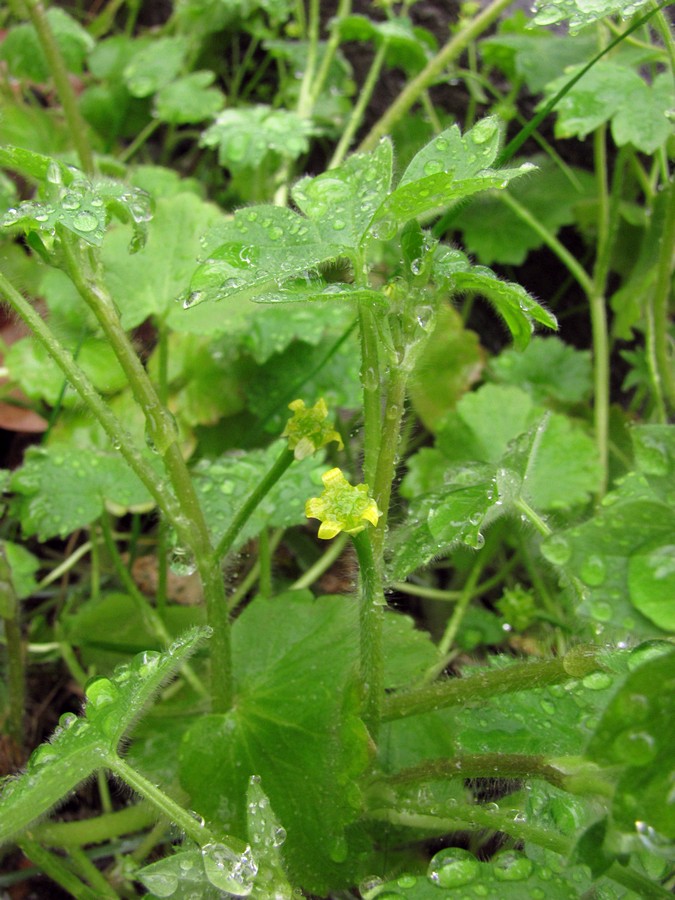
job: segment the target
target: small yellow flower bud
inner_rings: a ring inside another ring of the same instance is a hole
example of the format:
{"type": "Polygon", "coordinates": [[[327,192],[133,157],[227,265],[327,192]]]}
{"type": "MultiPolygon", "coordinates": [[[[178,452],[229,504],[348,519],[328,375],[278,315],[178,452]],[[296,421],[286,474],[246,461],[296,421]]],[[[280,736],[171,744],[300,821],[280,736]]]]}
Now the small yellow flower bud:
{"type": "Polygon", "coordinates": [[[294,416],[288,421],[281,437],[288,437],[288,445],[297,460],[304,459],[332,441],[336,441],[340,450],[343,446],[343,440],[337,431],[333,429],[327,420],[328,412],[325,402],[322,397],[312,408],[307,409],[303,399],[295,400],[289,404],[289,408],[294,412],[294,416]]]}

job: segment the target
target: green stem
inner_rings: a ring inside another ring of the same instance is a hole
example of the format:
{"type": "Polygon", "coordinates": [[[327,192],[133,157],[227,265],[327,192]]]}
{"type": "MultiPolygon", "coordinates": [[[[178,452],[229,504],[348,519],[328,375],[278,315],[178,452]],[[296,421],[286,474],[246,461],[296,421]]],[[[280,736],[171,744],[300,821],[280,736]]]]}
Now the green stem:
{"type": "Polygon", "coordinates": [[[593,292],[593,283],[589,275],[576,259],[553,234],[506,190],[497,192],[496,196],[525,223],[530,226],[543,241],[553,252],[573,276],[588,298],[593,292]]]}
{"type": "Polygon", "coordinates": [[[363,465],[364,481],[369,487],[374,486],[377,468],[382,424],[381,405],[381,383],[378,347],[379,341],[373,311],[361,305],[359,313],[361,348],[361,367],[360,374],[363,390],[364,434],[364,461],[363,465]]]}
{"type": "Polygon", "coordinates": [[[570,776],[545,757],[540,755],[497,753],[467,754],[455,757],[430,760],[399,771],[384,778],[388,785],[413,784],[434,780],[444,780],[455,777],[468,778],[540,778],[563,790],[578,792],[580,778],[584,779],[584,792],[590,792],[603,797],[612,797],[615,788],[601,775],[595,766],[585,765],[583,773],[575,773],[570,776]]]}
{"type": "Polygon", "coordinates": [[[163,123],[158,119],[153,119],[141,130],[133,141],[120,153],[118,158],[120,162],[127,163],[136,153],[140,148],[163,123]]]}
{"type": "Polygon", "coordinates": [[[425,685],[432,681],[440,675],[446,667],[449,661],[448,654],[454,642],[469,604],[474,595],[477,584],[484,567],[486,556],[479,554],[463,589],[437,649],[438,659],[426,672],[422,681],[425,685]]]}
{"type": "Polygon", "coordinates": [[[494,0],[491,4],[484,9],[452,38],[448,42],[427,65],[404,89],[395,101],[371,129],[358,148],[359,151],[372,150],[380,138],[390,133],[394,125],[406,114],[427,88],[431,86],[449,64],[460,56],[467,46],[489,27],[514,0],[494,0]]]}
{"type": "Polygon", "coordinates": [[[405,408],[406,386],[408,370],[402,365],[398,367],[390,366],[385,401],[385,410],[380,432],[377,436],[379,440],[379,450],[373,488],[373,495],[382,514],[376,530],[373,535],[373,548],[377,565],[381,568],[391,495],[399,448],[401,429],[405,408]]]}
{"type": "Polygon", "coordinates": [[[403,812],[393,809],[373,809],[367,813],[368,818],[410,828],[421,829],[425,832],[444,834],[475,829],[501,832],[508,834],[516,840],[535,844],[563,855],[570,853],[572,849],[571,842],[560,835],[548,830],[520,821],[517,815],[521,810],[507,810],[469,804],[453,806],[445,815],[441,812],[434,814],[425,811],[415,812],[403,812]]]}
{"type": "Polygon", "coordinates": [[[103,900],[119,900],[119,896],[108,882],[100,871],[91,860],[85,851],[79,848],[72,848],[69,852],[75,868],[79,870],[80,874],[91,886],[96,892],[97,896],[103,900]]]}
{"type": "Polygon", "coordinates": [[[340,0],[334,18],[335,26],[332,30],[324,51],[323,57],[321,63],[311,86],[311,108],[314,108],[324,87],[328,74],[329,70],[340,44],[340,37],[337,25],[340,19],[348,15],[351,10],[351,0],[340,0]]]}
{"type": "Polygon", "coordinates": [[[382,642],[382,634],[385,604],[379,571],[374,559],[371,541],[371,529],[366,529],[352,536],[359,564],[360,574],[360,677],[363,693],[363,719],[374,740],[377,740],[381,717],[382,705],[384,694],[384,664],[382,642]]]}
{"type": "Polygon", "coordinates": [[[223,559],[230,551],[240,531],[262,500],[290,466],[295,458],[293,452],[285,446],[279,456],[270,469],[249,495],[235,516],[227,530],[218,543],[214,553],[215,557],[219,560],[223,559]]]}
{"type": "Polygon", "coordinates": [[[308,588],[316,582],[333,564],[342,554],[349,538],[346,534],[342,533],[332,540],[328,548],[324,554],[291,585],[291,589],[298,590],[308,588]]]}
{"type": "Polygon", "coordinates": [[[85,374],[70,354],[55,337],[45,322],[25,299],[0,272],[0,292],[36,338],[64,373],[88,409],[109,437],[113,445],[118,446],[123,457],[151,494],[162,511],[172,523],[179,518],[180,510],[175,500],[155,471],[147,462],[135,446],[133,439],[124,429],[121,423],[104,402],[85,374]]]}
{"type": "Polygon", "coordinates": [[[23,745],[24,732],[23,723],[25,704],[25,671],[23,651],[23,642],[20,624],[17,616],[1,618],[4,625],[7,659],[7,689],[8,697],[7,704],[9,708],[6,724],[6,732],[19,748],[23,745]]]}
{"type": "Polygon", "coordinates": [[[112,298],[93,275],[84,274],[77,240],[63,233],[61,243],[67,273],[81,296],[94,313],[128,379],[134,397],[144,413],[149,443],[162,455],[165,468],[180,506],[180,513],[171,520],[179,541],[192,551],[196,567],[199,572],[206,602],[208,623],[214,631],[210,645],[213,711],[224,711],[232,705],[231,639],[224,584],[218,561],[214,556],[207,524],[188,469],[177,441],[177,430],[172,417],[160,400],[156,391],[122,326],[112,298]]]}
{"type": "Polygon", "coordinates": [[[258,538],[258,548],[259,580],[258,589],[259,595],[265,599],[269,599],[272,595],[272,555],[270,549],[269,530],[265,527],[260,532],[258,538]]]}
{"type": "Polygon", "coordinates": [[[589,300],[593,345],[594,385],[594,423],[596,444],[601,464],[602,477],[599,493],[601,498],[606,491],[608,472],[609,400],[610,385],[609,380],[609,344],[605,290],[611,250],[611,205],[607,177],[606,124],[594,132],[594,160],[598,201],[597,236],[597,252],[593,275],[593,288],[589,300]]]}
{"type": "Polygon", "coordinates": [[[310,0],[308,38],[308,47],[307,60],[299,95],[297,106],[297,112],[302,117],[310,117],[312,110],[312,85],[315,80],[319,38],[319,0],[310,0]]]}
{"type": "Polygon", "coordinates": [[[76,97],[70,81],[68,72],[46,15],[44,7],[39,0],[24,0],[26,9],[49,67],[57,93],[61,102],[71,138],[75,147],[82,169],[89,174],[94,172],[93,156],[87,136],[87,127],[80,113],[76,97]]]}
{"type": "Polygon", "coordinates": [[[361,123],[366,109],[371,98],[383,65],[389,42],[385,39],[378,49],[364,83],[359,94],[358,100],[354,107],[329,164],[328,169],[334,168],[342,162],[349,148],[353,137],[361,123]]]}
{"type": "Polygon", "coordinates": [[[498,695],[512,693],[566,682],[603,669],[598,650],[585,648],[578,648],[564,657],[512,665],[506,668],[493,671],[483,671],[464,678],[450,678],[410,691],[388,695],[385,699],[383,709],[383,721],[391,721],[453,706],[464,706],[488,700],[498,695]]]}
{"type": "MultiPolygon", "coordinates": [[[[673,268],[673,254],[672,249],[675,244],[675,177],[670,180],[668,188],[667,209],[660,243],[656,282],[649,304],[648,331],[648,340],[653,349],[654,370],[657,375],[657,383],[662,390],[671,409],[675,411],[675,374],[672,356],[669,352],[669,333],[668,320],[673,268]]],[[[664,413],[662,420],[667,420],[664,413]]]]}
{"type": "Polygon", "coordinates": [[[524,498],[520,497],[514,501],[515,508],[525,516],[543,537],[547,537],[552,534],[552,530],[548,525],[530,505],[524,498]]]}
{"type": "Polygon", "coordinates": [[[68,893],[77,900],[99,900],[99,894],[87,886],[67,867],[62,859],[44,848],[34,841],[25,838],[16,842],[28,859],[32,861],[38,869],[62,887],[68,893]]]}
{"type": "Polygon", "coordinates": [[[199,846],[216,841],[216,837],[210,829],[192,815],[165,793],[131,766],[123,759],[115,754],[110,754],[106,759],[106,764],[114,774],[121,779],[165,817],[176,825],[193,841],[199,846]]]}

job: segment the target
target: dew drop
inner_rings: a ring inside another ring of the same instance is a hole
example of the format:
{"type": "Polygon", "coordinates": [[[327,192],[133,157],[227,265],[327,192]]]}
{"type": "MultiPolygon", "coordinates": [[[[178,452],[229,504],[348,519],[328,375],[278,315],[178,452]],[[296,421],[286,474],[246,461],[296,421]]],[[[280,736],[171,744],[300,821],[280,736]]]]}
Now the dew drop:
{"type": "Polygon", "coordinates": [[[604,690],[612,686],[613,680],[610,674],[605,672],[594,672],[586,676],[581,680],[584,687],[590,690],[604,690]]]}
{"type": "Polygon", "coordinates": [[[359,891],[363,900],[372,900],[377,894],[378,889],[382,886],[383,882],[382,879],[376,876],[369,876],[362,880],[359,886],[359,891]]]}
{"type": "Polygon", "coordinates": [[[333,229],[337,231],[341,231],[345,229],[346,225],[346,221],[340,218],[333,219],[332,225],[333,229]]]}
{"type": "Polygon", "coordinates": [[[430,159],[424,164],[423,169],[425,176],[432,176],[440,173],[444,171],[444,166],[442,161],[437,159],[430,159]]]}
{"type": "Polygon", "coordinates": [[[497,125],[493,119],[484,119],[476,124],[470,132],[473,142],[479,144],[484,144],[493,138],[497,132],[497,125]]]}
{"type": "Polygon", "coordinates": [[[82,232],[89,233],[96,230],[98,226],[98,220],[95,215],[85,210],[76,214],[72,221],[73,226],[82,232]]]}
{"type": "Polygon", "coordinates": [[[258,867],[252,855],[251,848],[247,845],[243,852],[239,853],[222,843],[210,843],[201,848],[205,872],[210,883],[217,888],[235,896],[247,896],[251,893],[258,867]]]}
{"type": "Polygon", "coordinates": [[[562,566],[568,562],[571,556],[571,548],[566,538],[559,534],[554,534],[547,539],[541,546],[542,555],[551,563],[555,565],[562,566]]]}
{"type": "Polygon", "coordinates": [[[594,587],[602,585],[607,577],[606,565],[604,559],[596,554],[591,554],[586,559],[582,565],[579,573],[583,582],[589,586],[594,587]]]}
{"type": "Polygon", "coordinates": [[[80,209],[81,205],[81,197],[73,192],[67,192],[61,201],[62,208],[71,211],[80,209]]]}
{"type": "Polygon", "coordinates": [[[480,871],[480,863],[473,854],[466,850],[458,848],[448,848],[437,853],[430,862],[427,876],[432,883],[440,887],[449,889],[464,886],[475,881],[480,871]]]}
{"type": "Polygon", "coordinates": [[[506,851],[495,856],[492,861],[492,867],[496,879],[503,881],[521,881],[527,879],[533,871],[533,864],[531,860],[524,856],[510,851],[506,851]]]}
{"type": "Polygon", "coordinates": [[[169,558],[169,564],[171,571],[180,576],[188,576],[193,574],[196,570],[196,565],[193,557],[188,549],[181,547],[174,547],[169,558]]]}

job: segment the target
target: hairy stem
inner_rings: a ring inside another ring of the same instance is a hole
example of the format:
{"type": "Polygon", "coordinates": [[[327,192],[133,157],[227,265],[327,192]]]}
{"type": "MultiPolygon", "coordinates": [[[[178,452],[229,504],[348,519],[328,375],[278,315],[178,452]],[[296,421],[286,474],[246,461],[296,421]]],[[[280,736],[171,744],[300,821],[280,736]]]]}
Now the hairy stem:
{"type": "MultiPolygon", "coordinates": [[[[34,863],[40,871],[62,887],[69,894],[77,900],[101,900],[100,894],[83,883],[80,878],[69,869],[62,858],[42,847],[35,841],[24,838],[17,842],[24,855],[34,863]]],[[[116,897],[115,892],[111,894],[107,893],[104,897],[116,897]]]]}
{"type": "Polygon", "coordinates": [[[518,664],[492,671],[485,671],[463,678],[450,678],[407,692],[396,693],[386,697],[383,708],[383,721],[390,721],[453,706],[462,706],[490,699],[497,695],[517,692],[562,683],[603,669],[598,650],[586,648],[577,648],[562,658],[518,664]]]}
{"type": "Polygon", "coordinates": [[[385,604],[379,570],[374,558],[371,542],[372,529],[367,529],[352,536],[358,559],[360,572],[360,671],[363,694],[363,719],[375,741],[379,730],[384,692],[384,684],[382,636],[384,609],[385,604]]]}
{"type": "Polygon", "coordinates": [[[217,712],[230,708],[232,697],[231,642],[224,583],[218,562],[214,555],[207,524],[190,475],[177,440],[177,430],[172,417],[160,400],[154,387],[123,328],[112,298],[92,273],[86,274],[75,240],[64,234],[62,245],[67,272],[80,295],[94,313],[127,377],[133,394],[146,419],[146,433],[150,444],[162,457],[164,466],[180,506],[180,513],[171,521],[180,542],[191,550],[201,580],[207,607],[207,619],[214,632],[210,646],[213,707],[217,712]]]}

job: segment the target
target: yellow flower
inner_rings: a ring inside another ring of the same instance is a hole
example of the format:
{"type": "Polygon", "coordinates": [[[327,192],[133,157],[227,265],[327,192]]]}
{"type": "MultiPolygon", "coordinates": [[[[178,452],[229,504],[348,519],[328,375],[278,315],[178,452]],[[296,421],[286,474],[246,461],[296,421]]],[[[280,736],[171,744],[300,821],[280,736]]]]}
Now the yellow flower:
{"type": "Polygon", "coordinates": [[[313,454],[314,452],[332,441],[336,441],[340,450],[343,446],[342,438],[336,430],[332,429],[330,423],[326,421],[328,412],[325,402],[322,397],[312,408],[307,409],[303,400],[295,400],[289,404],[289,409],[293,410],[294,416],[289,419],[281,437],[288,437],[288,445],[297,460],[303,459],[313,454]]]}
{"type": "Polygon", "coordinates": [[[324,490],[321,496],[307,501],[305,511],[307,517],[320,519],[321,523],[318,533],[319,538],[328,539],[335,537],[341,531],[354,535],[365,529],[368,523],[377,526],[379,518],[382,514],[378,508],[375,500],[369,496],[369,487],[364,484],[353,486],[347,481],[339,468],[333,468],[322,476],[324,490]]]}

